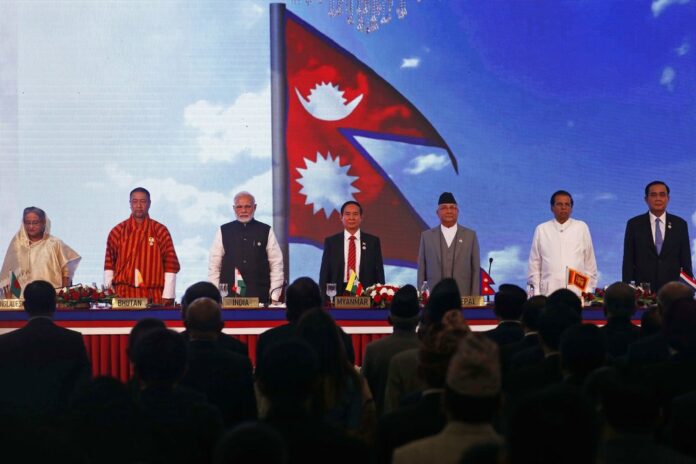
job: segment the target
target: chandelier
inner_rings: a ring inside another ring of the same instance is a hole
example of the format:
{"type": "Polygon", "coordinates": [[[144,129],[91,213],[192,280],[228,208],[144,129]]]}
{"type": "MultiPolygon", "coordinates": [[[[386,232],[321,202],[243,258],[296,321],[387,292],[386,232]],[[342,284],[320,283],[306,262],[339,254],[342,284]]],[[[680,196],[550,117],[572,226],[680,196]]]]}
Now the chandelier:
{"type": "MultiPolygon", "coordinates": [[[[357,30],[368,34],[377,31],[381,25],[385,25],[391,22],[393,12],[398,19],[402,19],[407,15],[406,0],[314,0],[315,3],[326,3],[328,6],[328,16],[335,17],[345,16],[346,22],[350,25],[355,25],[357,30]]],[[[313,3],[313,0],[304,0],[308,4],[313,3]]],[[[300,3],[302,0],[292,0],[296,3],[300,3]]]]}

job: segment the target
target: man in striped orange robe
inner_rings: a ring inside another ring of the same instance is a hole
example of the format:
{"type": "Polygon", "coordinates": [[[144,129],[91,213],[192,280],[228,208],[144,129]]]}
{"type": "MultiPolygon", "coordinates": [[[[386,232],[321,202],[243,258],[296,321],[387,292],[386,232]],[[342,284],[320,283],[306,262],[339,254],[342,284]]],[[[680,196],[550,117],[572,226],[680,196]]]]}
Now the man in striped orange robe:
{"type": "Polygon", "coordinates": [[[139,187],[130,192],[130,206],[132,214],[130,218],[120,223],[113,228],[108,236],[104,267],[105,271],[104,280],[106,286],[112,285],[118,297],[133,298],[147,298],[152,304],[174,305],[176,274],[181,268],[167,227],[149,218],[150,196],[146,189],[139,187]]]}

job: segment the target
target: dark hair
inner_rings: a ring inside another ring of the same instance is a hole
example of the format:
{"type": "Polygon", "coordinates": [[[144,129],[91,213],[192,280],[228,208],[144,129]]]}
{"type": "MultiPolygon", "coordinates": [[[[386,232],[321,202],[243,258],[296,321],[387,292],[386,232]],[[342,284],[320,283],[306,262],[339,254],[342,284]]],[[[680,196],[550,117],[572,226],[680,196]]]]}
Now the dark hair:
{"type": "Polygon", "coordinates": [[[562,288],[555,291],[547,297],[546,304],[547,307],[554,307],[560,305],[565,305],[575,310],[580,316],[582,313],[582,302],[578,296],[572,291],[566,288],[562,288]]]}
{"type": "Polygon", "coordinates": [[[524,289],[516,285],[510,284],[504,284],[499,287],[499,291],[495,294],[494,305],[494,311],[497,317],[503,320],[517,320],[521,319],[523,306],[527,299],[527,295],[524,289]]]}
{"type": "Polygon", "coordinates": [[[138,192],[146,194],[146,195],[149,201],[150,199],[150,192],[146,189],[142,187],[137,187],[132,190],[131,191],[129,195],[129,199],[134,193],[138,192]]]}
{"type": "Polygon", "coordinates": [[[268,399],[271,404],[271,410],[280,404],[291,406],[296,406],[304,402],[313,392],[319,373],[319,360],[316,352],[305,340],[294,338],[285,341],[281,341],[268,347],[262,354],[263,362],[259,364],[259,368],[257,372],[260,390],[268,399]]]}
{"type": "Polygon", "coordinates": [[[530,298],[523,304],[521,321],[524,326],[531,331],[538,331],[538,320],[546,304],[547,297],[543,295],[537,295],[530,298]]]}
{"type": "Polygon", "coordinates": [[[187,330],[203,333],[219,333],[224,325],[219,304],[210,298],[203,297],[195,300],[188,305],[184,322],[187,330]]]}
{"type": "Polygon", "coordinates": [[[458,287],[456,281],[451,278],[445,278],[436,284],[426,304],[424,311],[424,319],[427,324],[431,324],[438,325],[447,311],[461,308],[461,299],[458,287]]]}
{"type": "Polygon", "coordinates": [[[623,282],[616,282],[607,288],[605,295],[604,305],[607,318],[613,317],[624,318],[630,318],[635,312],[636,303],[635,298],[635,291],[631,286],[623,282]]]}
{"type": "Polygon", "coordinates": [[[156,329],[144,335],[136,344],[133,357],[135,370],[140,380],[146,383],[155,383],[166,386],[171,386],[183,376],[187,365],[187,345],[182,336],[176,332],[166,329],[156,329]]]}
{"type": "Polygon", "coordinates": [[[166,329],[164,322],[155,318],[143,318],[136,323],[131,330],[129,336],[126,350],[129,360],[133,362],[134,351],[137,344],[146,334],[154,330],[161,329],[166,329]]]}
{"type": "Polygon", "coordinates": [[[39,208],[34,206],[32,206],[24,208],[22,218],[24,219],[25,218],[27,214],[32,213],[36,214],[44,223],[46,220],[46,216],[45,211],[39,208]]]}
{"type": "Polygon", "coordinates": [[[465,395],[456,392],[449,387],[445,385],[444,400],[444,408],[452,419],[456,421],[468,423],[491,423],[499,407],[500,396],[496,395],[484,397],[465,395]]]}
{"type": "Polygon", "coordinates": [[[568,192],[564,190],[558,190],[552,194],[550,201],[550,205],[553,206],[555,205],[555,197],[558,195],[564,195],[569,197],[570,199],[571,207],[574,206],[574,201],[572,195],[568,192]]]}
{"type": "Polygon", "coordinates": [[[243,463],[255,462],[269,464],[284,464],[288,461],[286,446],[282,436],[272,427],[260,422],[242,424],[226,432],[219,440],[214,453],[214,464],[243,463]]]}
{"type": "Polygon", "coordinates": [[[356,205],[359,209],[360,214],[362,217],[363,211],[362,207],[360,203],[354,200],[349,200],[342,205],[340,211],[341,216],[343,215],[344,211],[345,208],[349,205],[356,205]]]}
{"type": "Polygon", "coordinates": [[[54,313],[56,309],[56,291],[51,283],[41,280],[37,280],[28,284],[24,290],[24,306],[25,310],[30,316],[48,314],[54,313]]]}
{"type": "Polygon", "coordinates": [[[554,306],[546,306],[539,318],[539,335],[541,339],[547,346],[553,350],[558,350],[562,333],[570,326],[581,323],[581,319],[577,312],[572,308],[562,303],[554,306]]]}
{"type": "Polygon", "coordinates": [[[607,356],[606,338],[597,325],[591,324],[577,324],[566,329],[562,334],[560,340],[560,347],[562,367],[572,374],[576,374],[583,378],[596,369],[600,367],[605,363],[607,356]]]}
{"type": "Polygon", "coordinates": [[[662,323],[661,317],[659,312],[655,307],[646,309],[641,316],[640,333],[640,337],[644,338],[648,336],[657,334],[661,331],[662,323]]]}
{"type": "Polygon", "coordinates": [[[670,193],[670,189],[668,185],[663,181],[659,180],[655,180],[647,184],[645,188],[645,194],[646,198],[649,194],[649,191],[652,186],[657,185],[664,185],[667,191],[668,196],[670,193]]]}
{"type": "Polygon", "coordinates": [[[286,319],[292,322],[297,321],[304,312],[310,309],[322,307],[322,301],[321,292],[317,283],[312,279],[308,277],[300,277],[294,281],[288,287],[286,293],[286,319]]]}
{"type": "Polygon", "coordinates": [[[688,350],[692,354],[696,346],[696,301],[692,298],[683,298],[674,302],[667,308],[663,311],[663,324],[662,331],[667,338],[670,346],[678,352],[682,352],[688,350]]]}
{"type": "Polygon", "coordinates": [[[185,319],[185,313],[189,304],[199,298],[209,298],[221,305],[222,299],[219,289],[215,287],[215,285],[208,281],[200,281],[189,286],[182,297],[181,302],[182,319],[185,319]]]}

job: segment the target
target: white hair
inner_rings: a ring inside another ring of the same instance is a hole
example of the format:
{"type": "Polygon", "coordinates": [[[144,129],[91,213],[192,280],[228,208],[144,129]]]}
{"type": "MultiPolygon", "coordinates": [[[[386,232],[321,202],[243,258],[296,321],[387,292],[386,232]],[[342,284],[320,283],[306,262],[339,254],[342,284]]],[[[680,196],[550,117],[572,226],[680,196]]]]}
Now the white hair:
{"type": "Polygon", "coordinates": [[[252,194],[247,191],[243,191],[239,192],[235,195],[233,200],[235,205],[239,197],[247,197],[251,198],[252,202],[252,204],[256,204],[255,198],[252,194]]]}

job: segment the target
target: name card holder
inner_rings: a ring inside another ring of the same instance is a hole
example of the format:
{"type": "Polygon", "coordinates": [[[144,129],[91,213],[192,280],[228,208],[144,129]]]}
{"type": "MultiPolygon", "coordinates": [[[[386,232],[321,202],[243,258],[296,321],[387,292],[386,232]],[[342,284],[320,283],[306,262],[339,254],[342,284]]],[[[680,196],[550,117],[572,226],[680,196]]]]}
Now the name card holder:
{"type": "Polygon", "coordinates": [[[0,311],[23,311],[24,307],[23,305],[24,301],[23,299],[0,299],[0,311]]]}
{"type": "Polygon", "coordinates": [[[112,308],[120,310],[140,310],[147,309],[148,302],[148,298],[114,298],[112,301],[112,308]]]}
{"type": "Polygon", "coordinates": [[[340,309],[349,309],[353,308],[368,309],[372,306],[370,297],[344,296],[336,296],[334,300],[334,304],[335,308],[340,309]]]}
{"type": "Polygon", "coordinates": [[[484,296],[461,296],[461,303],[462,307],[481,307],[486,306],[484,296]]]}
{"type": "Polygon", "coordinates": [[[222,309],[259,309],[259,297],[226,297],[222,299],[222,309]]]}

